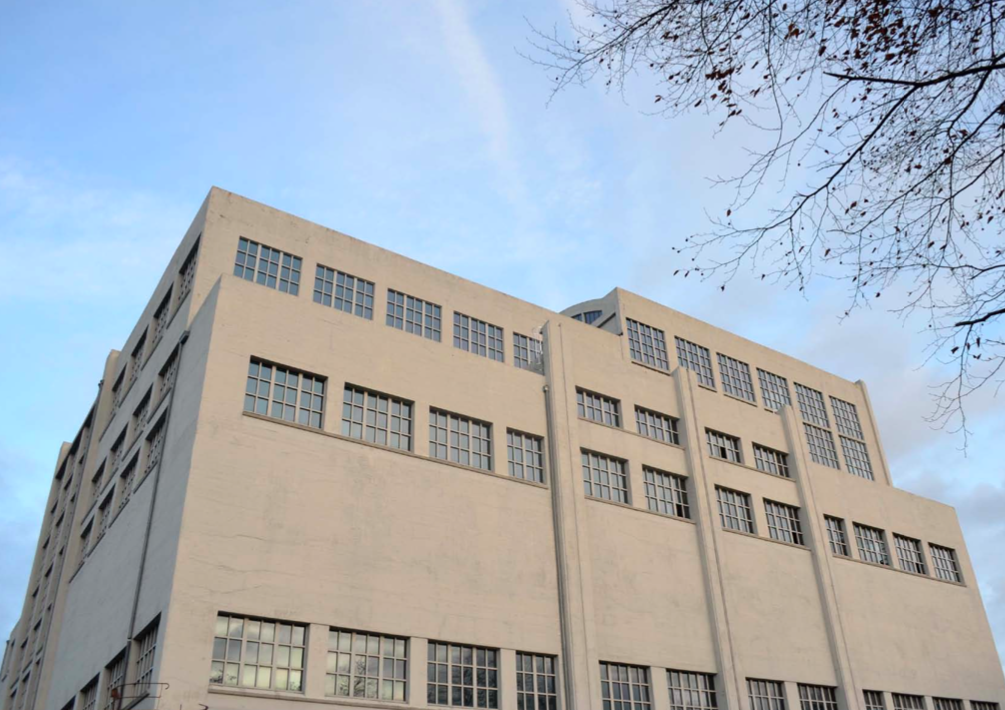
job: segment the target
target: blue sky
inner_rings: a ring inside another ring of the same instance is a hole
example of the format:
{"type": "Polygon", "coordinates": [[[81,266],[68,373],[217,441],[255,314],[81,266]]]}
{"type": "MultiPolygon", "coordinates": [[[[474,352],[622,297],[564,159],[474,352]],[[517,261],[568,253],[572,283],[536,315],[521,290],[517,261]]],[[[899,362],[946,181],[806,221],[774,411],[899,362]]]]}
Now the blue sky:
{"type": "Polygon", "coordinates": [[[707,178],[735,172],[743,166],[744,148],[764,138],[739,128],[718,134],[702,115],[671,121],[644,115],[653,92],[642,86],[636,95],[605,94],[601,85],[566,92],[547,105],[549,80],[517,53],[526,50],[527,20],[543,27],[563,22],[568,8],[562,1],[493,3],[464,0],[352,4],[329,2],[176,2],[168,3],[4,3],[0,9],[0,196],[0,348],[2,387],[10,402],[0,413],[0,540],[0,634],[6,635],[20,608],[58,446],[73,435],[93,398],[107,351],[122,344],[172,252],[209,188],[214,184],[556,310],[621,286],[852,379],[867,380],[897,486],[953,504],[959,513],[1000,650],[1005,648],[1005,475],[995,443],[1005,438],[1005,409],[986,392],[971,403],[972,440],[965,458],[958,437],[931,428],[923,419],[939,370],[922,366],[923,323],[902,323],[883,311],[865,311],[839,325],[844,293],[826,281],[811,288],[807,298],[741,277],[722,293],[715,284],[669,278],[681,261],[671,250],[689,233],[706,229],[706,214],[724,210],[730,195],[711,188],[707,178]]]}

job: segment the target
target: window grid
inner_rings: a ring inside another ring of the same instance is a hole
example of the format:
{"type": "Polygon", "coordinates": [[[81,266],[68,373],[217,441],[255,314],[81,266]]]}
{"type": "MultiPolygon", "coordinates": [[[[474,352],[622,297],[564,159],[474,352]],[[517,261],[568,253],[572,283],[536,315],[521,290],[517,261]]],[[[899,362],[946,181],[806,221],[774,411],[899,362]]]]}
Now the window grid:
{"type": "Polygon", "coordinates": [[[139,697],[150,692],[150,684],[152,680],[159,623],[155,623],[146,629],[137,640],[138,652],[136,663],[136,679],[134,696],[139,697]]]}
{"type": "Polygon", "coordinates": [[[302,262],[301,258],[241,237],[239,243],[235,261],[234,275],[249,281],[253,280],[257,283],[296,296],[298,296],[302,262]]]}
{"type": "Polygon", "coordinates": [[[166,430],[163,417],[154,427],[148,438],[148,449],[146,465],[144,470],[144,474],[148,473],[154,469],[161,460],[163,453],[165,441],[165,432],[166,430]]]}
{"type": "Polygon", "coordinates": [[[96,706],[98,685],[98,681],[96,677],[82,690],[82,710],[94,710],[96,706]]]}
{"type": "Polygon", "coordinates": [[[836,469],[840,469],[832,433],[828,430],[807,423],[803,423],[812,462],[836,469]]]}
{"type": "Polygon", "coordinates": [[[125,389],[128,391],[137,379],[143,367],[146,348],[147,333],[145,331],[141,336],[131,355],[131,360],[129,370],[129,379],[125,389]]]}
{"type": "Polygon", "coordinates": [[[638,433],[652,439],[670,444],[680,445],[678,426],[678,420],[673,417],[651,410],[636,406],[635,413],[638,433]]]}
{"type": "Polygon", "coordinates": [[[951,548],[946,547],[932,543],[930,543],[930,549],[932,557],[932,562],[936,577],[945,581],[962,582],[962,578],[955,551],[951,548]]]}
{"type": "Polygon", "coordinates": [[[120,510],[127,504],[130,499],[136,474],[137,462],[137,457],[133,457],[124,469],[120,476],[121,486],[120,484],[121,491],[118,509],[120,510]]]}
{"type": "Polygon", "coordinates": [[[999,710],[1000,706],[998,702],[984,701],[977,701],[973,700],[970,702],[971,710],[999,710]]]}
{"type": "Polygon", "coordinates": [[[646,501],[649,510],[674,517],[689,519],[689,505],[685,477],[656,469],[643,465],[646,501]]]}
{"type": "Polygon", "coordinates": [[[824,517],[830,546],[832,553],[839,556],[850,557],[850,553],[845,526],[843,519],[825,515],[824,517]]]}
{"type": "Polygon", "coordinates": [[[183,263],[179,271],[179,278],[177,303],[181,304],[193,288],[199,244],[198,239],[183,263]]]}
{"type": "Polygon", "coordinates": [[[554,656],[518,652],[516,658],[517,676],[517,710],[557,710],[557,685],[556,660],[554,656]]]}
{"type": "Polygon", "coordinates": [[[630,354],[632,359],[643,364],[663,370],[669,370],[669,360],[666,345],[664,331],[639,322],[632,319],[626,319],[630,354]]]}
{"type": "Polygon", "coordinates": [[[924,700],[923,696],[896,693],[892,693],[893,706],[895,710],[925,710],[924,700]]]}
{"type": "Polygon", "coordinates": [[[597,320],[602,315],[602,311],[598,310],[591,310],[571,317],[575,320],[581,321],[587,324],[591,324],[597,320]]]}
{"type": "Polygon", "coordinates": [[[604,424],[617,427],[621,426],[620,402],[615,399],[579,388],[577,388],[577,411],[579,417],[584,418],[604,424]]]}
{"type": "Polygon", "coordinates": [[[860,440],[864,440],[864,436],[856,406],[852,403],[830,396],[830,400],[836,426],[839,432],[846,435],[860,440]]]}
{"type": "Polygon", "coordinates": [[[786,453],[782,452],[754,443],[753,445],[755,465],[758,470],[787,478],[791,478],[786,453]]]}
{"type": "Polygon", "coordinates": [[[625,461],[597,453],[583,450],[581,454],[585,494],[588,496],[628,504],[629,500],[627,469],[625,461]]]}
{"type": "Polygon", "coordinates": [[[404,400],[374,392],[347,384],[344,389],[341,429],[341,435],[407,451],[412,451],[413,427],[413,404],[404,400]]]}
{"type": "Polygon", "coordinates": [[[722,459],[737,463],[742,463],[742,459],[740,447],[740,441],[738,438],[709,429],[706,429],[706,436],[710,457],[722,459]]]}
{"type": "Polygon", "coordinates": [[[804,546],[804,539],[799,516],[799,509],[793,506],[765,499],[764,502],[769,536],[773,539],[804,546]]]}
{"type": "Polygon", "coordinates": [[[118,706],[123,692],[123,686],[125,681],[126,661],[125,653],[121,654],[106,667],[106,679],[104,697],[104,710],[112,710],[118,706]]]}
{"type": "Polygon", "coordinates": [[[709,349],[675,336],[675,343],[680,366],[694,371],[699,383],[714,389],[715,383],[709,349]]]}
{"type": "Polygon", "coordinates": [[[499,708],[498,653],[496,649],[435,642],[431,641],[428,645],[427,686],[427,702],[431,705],[443,705],[459,707],[499,708]]]}
{"type": "Polygon", "coordinates": [[[783,683],[778,681],[753,679],[747,678],[747,684],[751,710],[786,710],[786,703],[783,683]]]}
{"type": "Polygon", "coordinates": [[[171,289],[170,288],[158,307],[154,315],[154,329],[152,338],[152,342],[154,346],[160,342],[166,329],[170,315],[171,289]]]}
{"type": "Polygon", "coordinates": [[[854,531],[860,556],[863,561],[889,566],[890,560],[883,530],[856,523],[854,523],[854,531]]]}
{"type": "Polygon", "coordinates": [[[652,701],[649,680],[649,668],[631,665],[602,662],[600,664],[603,710],[648,710],[652,708],[652,701]]]}
{"type": "Polygon", "coordinates": [[[715,687],[715,676],[711,674],[679,671],[667,669],[668,688],[670,697],[670,710],[716,710],[718,706],[715,687]]]}
{"type": "Polygon", "coordinates": [[[543,345],[541,340],[533,338],[514,332],[513,337],[514,363],[515,366],[522,369],[541,371],[543,364],[543,345]]]}
{"type": "Polygon", "coordinates": [[[884,695],[882,691],[863,690],[866,710],[885,710],[885,706],[884,695]]]}
{"type": "Polygon", "coordinates": [[[492,470],[492,459],[491,424],[466,417],[431,408],[429,428],[429,453],[431,457],[486,470],[492,470]]]}
{"type": "Polygon", "coordinates": [[[754,526],[751,499],[748,494],[717,486],[716,491],[721,523],[724,528],[752,534],[754,533],[754,526]]]}
{"type": "Polygon", "coordinates": [[[325,378],[278,365],[271,364],[252,358],[250,362],[246,387],[244,410],[316,428],[322,428],[325,392],[325,378]]]}
{"type": "Polygon", "coordinates": [[[539,483],[544,483],[544,469],[543,438],[511,429],[507,429],[507,450],[508,472],[510,476],[539,483]]]}
{"type": "Polygon", "coordinates": [[[304,625],[221,614],[217,616],[211,668],[210,683],[226,685],[280,690],[303,691],[303,671],[305,665],[306,629],[304,625]]]}
{"type": "Polygon", "coordinates": [[[174,384],[177,378],[179,364],[178,359],[177,348],[169,357],[160,373],[160,385],[158,397],[163,397],[166,393],[174,384]]]}
{"type": "Polygon", "coordinates": [[[371,320],[373,319],[374,292],[374,283],[370,281],[318,264],[316,270],[313,298],[314,302],[333,307],[338,310],[371,320]]]}
{"type": "Polygon", "coordinates": [[[350,697],[399,701],[404,702],[406,698],[407,642],[405,638],[330,628],[328,634],[326,685],[325,695],[331,697],[350,697]]]}
{"type": "Polygon", "coordinates": [[[801,710],[837,710],[838,706],[836,695],[836,691],[835,687],[803,684],[798,684],[798,690],[800,698],[801,710]]]}
{"type": "Polygon", "coordinates": [[[839,435],[840,442],[843,452],[846,465],[848,471],[853,474],[869,480],[874,480],[874,476],[866,446],[862,442],[839,435]]]}
{"type": "Polygon", "coordinates": [[[927,569],[925,564],[921,541],[898,534],[894,533],[894,542],[900,568],[905,571],[922,575],[927,575],[927,569]]]}
{"type": "Polygon", "coordinates": [[[812,424],[828,428],[830,427],[829,420],[826,409],[823,394],[819,391],[795,382],[795,387],[798,404],[803,420],[812,424]]]}
{"type": "Polygon", "coordinates": [[[933,697],[934,710],[963,710],[963,701],[960,699],[941,698],[933,697]]]}
{"type": "Polygon", "coordinates": [[[390,326],[406,332],[422,336],[437,342],[441,342],[441,306],[388,288],[386,324],[390,326]]]}
{"type": "Polygon", "coordinates": [[[752,402],[756,402],[752,379],[749,364],[717,352],[720,376],[724,393],[752,402]]]}
{"type": "Polygon", "coordinates": [[[792,402],[787,379],[770,372],[757,368],[763,404],[768,408],[775,411],[779,410],[784,406],[791,406],[792,402]]]}
{"type": "Polygon", "coordinates": [[[503,328],[454,311],[454,347],[504,363],[503,328]]]}

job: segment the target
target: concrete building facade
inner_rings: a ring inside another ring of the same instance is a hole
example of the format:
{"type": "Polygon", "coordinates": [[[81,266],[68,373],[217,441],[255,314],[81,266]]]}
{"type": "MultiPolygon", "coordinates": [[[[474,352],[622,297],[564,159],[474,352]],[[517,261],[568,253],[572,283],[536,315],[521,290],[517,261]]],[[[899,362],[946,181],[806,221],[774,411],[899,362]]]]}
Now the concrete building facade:
{"type": "Polygon", "coordinates": [[[109,354],[95,401],[75,438],[60,451],[21,619],[7,644],[0,676],[0,710],[302,710],[307,707],[391,708],[472,707],[532,710],[1001,710],[1005,681],[954,509],[894,488],[864,383],[848,381],[620,289],[557,314],[216,188],[212,189],[122,349],[109,354]]]}

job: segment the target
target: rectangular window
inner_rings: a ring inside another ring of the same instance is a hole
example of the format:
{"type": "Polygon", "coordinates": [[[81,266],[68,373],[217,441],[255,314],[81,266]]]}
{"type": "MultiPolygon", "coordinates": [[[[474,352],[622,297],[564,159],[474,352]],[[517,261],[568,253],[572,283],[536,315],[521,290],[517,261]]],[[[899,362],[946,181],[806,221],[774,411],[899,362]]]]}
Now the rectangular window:
{"type": "Polygon", "coordinates": [[[791,478],[786,453],[782,452],[754,443],[753,445],[755,465],[758,470],[784,477],[791,478]]]}
{"type": "Polygon", "coordinates": [[[860,557],[864,561],[889,566],[890,560],[883,530],[860,524],[854,522],[854,530],[860,557]]]}
{"type": "Polygon", "coordinates": [[[105,690],[103,694],[104,710],[114,710],[118,705],[117,701],[122,697],[124,689],[126,666],[126,659],[124,651],[105,668],[105,690]]]}
{"type": "Polygon", "coordinates": [[[281,690],[302,691],[305,664],[306,626],[297,624],[219,614],[216,621],[210,680],[211,684],[281,690]]]}
{"type": "Polygon", "coordinates": [[[748,494],[741,492],[716,486],[716,491],[721,523],[723,528],[752,534],[755,532],[754,527],[751,499],[748,494]]]}
{"type": "Polygon", "coordinates": [[[830,427],[829,420],[826,410],[823,395],[820,391],[795,383],[795,387],[798,404],[803,420],[812,424],[828,428],[830,427]]]}
{"type": "Polygon", "coordinates": [[[318,264],[316,268],[316,273],[313,297],[314,302],[333,307],[338,310],[371,320],[373,316],[374,292],[374,283],[370,281],[318,264]]]}
{"type": "Polygon", "coordinates": [[[149,414],[152,392],[149,388],[132,414],[133,437],[138,436],[140,432],[145,425],[149,414]]]}
{"type": "Polygon", "coordinates": [[[853,474],[869,480],[874,480],[874,476],[867,450],[865,444],[859,441],[843,436],[839,436],[845,460],[846,466],[849,472],[853,474]]]}
{"type": "Polygon", "coordinates": [[[836,425],[839,432],[846,435],[860,440],[864,440],[864,436],[856,406],[849,402],[831,396],[830,399],[836,425]]]}
{"type": "Polygon", "coordinates": [[[667,678],[670,701],[670,710],[716,710],[718,706],[713,674],[680,671],[667,669],[667,678]]]}
{"type": "Polygon", "coordinates": [[[963,705],[963,701],[960,699],[935,698],[933,696],[934,710],[964,710],[963,705]]]}
{"type": "Polygon", "coordinates": [[[93,526],[93,520],[90,524],[89,522],[80,536],[80,551],[78,561],[78,567],[83,564],[90,549],[93,526]]]}
{"type": "Polygon", "coordinates": [[[750,402],[756,402],[750,369],[748,364],[718,352],[717,354],[720,376],[725,393],[750,402]]]}
{"type": "Polygon", "coordinates": [[[615,399],[580,388],[576,388],[578,417],[616,427],[621,427],[620,402],[615,399]]]}
{"type": "Polygon", "coordinates": [[[635,413],[638,433],[652,439],[670,444],[680,445],[677,419],[668,415],[636,406],[635,413]]]}
{"type": "Polygon", "coordinates": [[[427,690],[427,703],[431,705],[444,705],[458,707],[499,708],[498,650],[480,647],[443,643],[430,641],[428,645],[427,690]]]}
{"type": "Polygon", "coordinates": [[[413,423],[413,403],[404,400],[370,391],[347,384],[344,390],[341,430],[341,435],[407,451],[412,451],[413,423]]]}
{"type": "Polygon", "coordinates": [[[954,549],[931,543],[930,548],[935,574],[938,579],[961,583],[962,578],[956,554],[954,549]]]}
{"type": "Polygon", "coordinates": [[[804,539],[799,516],[799,509],[793,506],[765,499],[764,502],[769,536],[773,539],[804,546],[804,539]]]}
{"type": "Polygon", "coordinates": [[[147,456],[144,474],[148,473],[156,467],[162,458],[164,448],[166,428],[165,423],[167,417],[162,417],[154,426],[147,438],[147,456]]]}
{"type": "Polygon", "coordinates": [[[110,455],[111,463],[110,470],[113,474],[118,471],[125,453],[125,441],[128,427],[124,427],[110,448],[110,455]]]}
{"type": "Polygon", "coordinates": [[[176,348],[169,356],[166,361],[159,374],[159,378],[158,401],[161,401],[166,394],[173,386],[177,378],[178,372],[178,349],[176,348]]]}
{"type": "Polygon", "coordinates": [[[95,710],[98,691],[98,678],[96,677],[81,691],[81,706],[82,710],[95,710]]]}
{"type": "Polygon", "coordinates": [[[779,681],[752,679],[747,678],[747,684],[751,710],[786,710],[786,703],[783,683],[779,681]]]}
{"type": "Polygon", "coordinates": [[[160,342],[167,327],[170,316],[171,290],[169,289],[154,314],[153,321],[154,319],[152,343],[154,347],[160,342]]]}
{"type": "Polygon", "coordinates": [[[246,387],[244,410],[316,428],[322,428],[325,396],[325,378],[278,365],[267,363],[256,358],[251,358],[246,387]]]}
{"type": "Polygon", "coordinates": [[[492,457],[491,424],[474,419],[431,408],[429,428],[429,453],[431,457],[485,470],[492,471],[492,457]]]}
{"type": "Polygon", "coordinates": [[[675,336],[675,343],[680,366],[695,372],[698,383],[714,389],[715,383],[709,349],[675,336]]]}
{"type": "Polygon", "coordinates": [[[441,306],[388,288],[386,325],[439,342],[441,341],[441,306]]]}
{"type": "Polygon", "coordinates": [[[543,372],[543,345],[541,340],[533,338],[514,332],[513,337],[514,363],[517,368],[532,370],[539,372],[543,372]]]}
{"type": "Polygon", "coordinates": [[[328,633],[327,671],[325,695],[331,697],[347,697],[401,701],[406,700],[407,650],[407,641],[403,638],[331,628],[328,633]]]}
{"type": "Polygon", "coordinates": [[[896,693],[892,693],[893,706],[895,710],[925,710],[924,700],[923,696],[896,693]]]}
{"type": "Polygon", "coordinates": [[[180,305],[191,291],[193,287],[196,268],[199,245],[198,238],[179,270],[177,303],[180,305]]]}
{"type": "Polygon", "coordinates": [[[118,487],[120,494],[118,509],[120,510],[127,504],[130,499],[133,488],[138,460],[138,456],[134,456],[124,468],[120,476],[120,483],[118,487]]]}
{"type": "Polygon", "coordinates": [[[614,663],[600,662],[603,710],[651,710],[652,702],[649,680],[649,669],[646,667],[614,663]]]}
{"type": "Polygon", "coordinates": [[[832,433],[828,430],[807,423],[803,423],[811,459],[816,463],[840,470],[832,433]]]}
{"type": "Polygon", "coordinates": [[[234,275],[249,281],[253,280],[257,283],[282,292],[287,292],[294,296],[298,296],[302,262],[301,258],[241,237],[239,241],[234,270],[234,275]]]}
{"type": "Polygon", "coordinates": [[[768,408],[775,411],[779,410],[784,406],[791,406],[792,402],[787,379],[759,368],[757,369],[763,403],[768,408]]]}
{"type": "Polygon", "coordinates": [[[710,429],[706,429],[706,436],[710,456],[741,464],[742,460],[740,445],[740,440],[736,437],[721,433],[710,429]]]}
{"type": "Polygon", "coordinates": [[[1000,706],[998,702],[980,701],[976,701],[972,700],[970,704],[971,704],[971,710],[999,710],[1000,706]]]}
{"type": "Polygon", "coordinates": [[[544,483],[544,469],[543,438],[511,429],[507,429],[507,449],[508,471],[510,476],[539,483],[544,483]]]}
{"type": "Polygon", "coordinates": [[[844,520],[840,518],[825,515],[824,517],[831,551],[835,555],[846,557],[850,557],[850,553],[845,526],[844,520]]]}
{"type": "Polygon", "coordinates": [[[898,559],[899,565],[902,570],[922,575],[927,575],[927,571],[924,559],[921,541],[898,534],[894,533],[894,541],[898,559]]]}
{"type": "Polygon", "coordinates": [[[99,541],[103,537],[111,522],[111,517],[112,507],[115,491],[114,485],[108,492],[99,507],[97,513],[98,525],[97,538],[99,541]]]}
{"type": "Polygon", "coordinates": [[[798,684],[798,690],[800,698],[801,710],[837,710],[838,706],[836,695],[836,690],[834,687],[804,684],[798,684]]]}
{"type": "Polygon", "coordinates": [[[503,329],[499,327],[454,311],[454,347],[504,363],[503,336],[503,329]]]}
{"type": "Polygon", "coordinates": [[[115,381],[112,388],[112,404],[109,419],[113,419],[119,408],[126,393],[124,385],[126,371],[124,367],[120,372],[115,381]]]}
{"type": "Polygon", "coordinates": [[[149,693],[153,674],[157,638],[158,634],[159,620],[155,620],[152,624],[147,627],[135,640],[137,647],[136,670],[136,680],[133,694],[138,698],[149,693]]]}
{"type": "Polygon", "coordinates": [[[885,706],[884,695],[882,691],[863,690],[866,710],[885,710],[885,706]]]}
{"type": "Polygon", "coordinates": [[[129,379],[126,388],[127,392],[138,378],[144,363],[144,357],[146,349],[146,342],[147,334],[145,330],[132,352],[130,360],[129,371],[129,379]]]}
{"type": "Polygon", "coordinates": [[[628,504],[629,500],[627,466],[625,461],[598,453],[582,450],[581,455],[585,495],[588,496],[628,504]]]}
{"type": "Polygon", "coordinates": [[[518,652],[516,657],[517,665],[517,709],[522,710],[557,710],[556,660],[554,656],[518,652]]]}
{"type": "Polygon", "coordinates": [[[629,344],[631,358],[635,361],[662,370],[669,370],[669,362],[664,331],[631,319],[626,319],[629,344]]]}
{"type": "Polygon", "coordinates": [[[685,477],[656,469],[648,466],[643,466],[646,499],[648,510],[671,516],[689,519],[689,505],[685,477]]]}

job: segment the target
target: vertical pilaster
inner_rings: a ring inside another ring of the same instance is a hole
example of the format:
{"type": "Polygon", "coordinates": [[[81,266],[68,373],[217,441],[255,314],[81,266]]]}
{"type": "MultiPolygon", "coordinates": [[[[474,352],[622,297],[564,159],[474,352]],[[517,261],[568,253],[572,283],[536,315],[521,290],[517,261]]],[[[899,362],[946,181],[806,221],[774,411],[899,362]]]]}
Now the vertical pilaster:
{"type": "Polygon", "coordinates": [[[426,687],[428,655],[428,639],[413,637],[409,640],[408,655],[409,661],[406,665],[406,696],[408,704],[415,707],[428,707],[426,687]]]}
{"type": "Polygon", "coordinates": [[[309,697],[324,697],[327,668],[328,634],[328,626],[319,624],[312,624],[308,627],[306,655],[306,664],[304,676],[304,694],[309,697]]]}
{"type": "Polygon", "coordinates": [[[516,653],[515,649],[501,649],[498,668],[499,676],[500,710],[517,710],[516,653]]]}
{"type": "Polygon", "coordinates": [[[652,706],[653,710],[671,710],[670,697],[667,688],[667,672],[665,668],[653,666],[649,668],[652,697],[652,706]]]}

